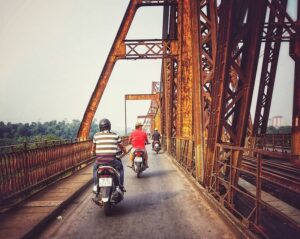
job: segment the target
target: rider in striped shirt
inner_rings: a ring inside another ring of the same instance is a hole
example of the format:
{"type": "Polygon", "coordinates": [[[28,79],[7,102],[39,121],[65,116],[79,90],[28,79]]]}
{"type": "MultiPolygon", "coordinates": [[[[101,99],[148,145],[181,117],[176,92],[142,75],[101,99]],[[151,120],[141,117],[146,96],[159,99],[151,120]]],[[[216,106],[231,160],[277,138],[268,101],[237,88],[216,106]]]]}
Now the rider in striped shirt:
{"type": "MultiPolygon", "coordinates": [[[[111,160],[110,164],[120,172],[120,184],[121,182],[120,188],[125,192],[124,185],[124,171],[122,163],[119,157],[119,152],[122,151],[126,154],[126,148],[122,145],[121,138],[117,134],[110,131],[111,127],[111,122],[107,119],[102,119],[99,124],[100,131],[95,134],[93,138],[93,146],[92,151],[97,157],[97,159],[101,161],[101,158],[106,160],[111,160]]],[[[97,193],[97,168],[98,164],[95,163],[93,169],[93,174],[94,184],[93,191],[97,193]]]]}

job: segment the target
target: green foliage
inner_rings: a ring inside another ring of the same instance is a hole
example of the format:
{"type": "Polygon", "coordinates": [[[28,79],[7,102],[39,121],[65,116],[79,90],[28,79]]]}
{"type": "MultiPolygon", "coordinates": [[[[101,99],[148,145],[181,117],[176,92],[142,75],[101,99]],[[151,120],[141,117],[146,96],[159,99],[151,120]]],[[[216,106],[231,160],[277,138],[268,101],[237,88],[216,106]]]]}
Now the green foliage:
{"type": "Polygon", "coordinates": [[[291,133],[291,128],[293,127],[289,126],[282,126],[278,128],[272,127],[274,126],[269,126],[267,129],[267,134],[287,134],[291,133]]]}
{"type": "MultiPolygon", "coordinates": [[[[64,121],[59,122],[55,120],[43,123],[39,122],[32,122],[31,124],[27,123],[13,123],[9,122],[6,124],[0,120],[0,146],[4,145],[21,143],[22,142],[28,142],[56,140],[76,138],[78,130],[80,126],[80,120],[74,120],[73,119],[71,123],[64,121]]],[[[98,131],[98,126],[95,119],[91,125],[90,138],[98,131]]]]}

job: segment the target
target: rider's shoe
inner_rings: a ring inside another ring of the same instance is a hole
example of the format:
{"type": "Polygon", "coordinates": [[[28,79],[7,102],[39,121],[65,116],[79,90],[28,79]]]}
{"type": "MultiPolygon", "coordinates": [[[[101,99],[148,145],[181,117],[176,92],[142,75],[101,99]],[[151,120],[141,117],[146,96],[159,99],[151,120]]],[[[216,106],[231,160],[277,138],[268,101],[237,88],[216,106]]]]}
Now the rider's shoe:
{"type": "Polygon", "coordinates": [[[126,192],[126,190],[124,186],[120,185],[120,188],[122,192],[126,192]]]}
{"type": "Polygon", "coordinates": [[[97,185],[94,185],[93,188],[92,192],[95,194],[97,194],[97,185]]]}

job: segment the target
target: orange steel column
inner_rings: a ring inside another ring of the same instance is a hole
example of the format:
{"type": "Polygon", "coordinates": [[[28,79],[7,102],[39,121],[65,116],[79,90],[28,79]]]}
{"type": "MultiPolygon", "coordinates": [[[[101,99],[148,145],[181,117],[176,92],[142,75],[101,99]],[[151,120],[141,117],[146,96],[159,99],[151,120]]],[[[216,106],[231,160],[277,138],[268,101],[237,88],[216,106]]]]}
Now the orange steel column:
{"type": "MultiPolygon", "coordinates": [[[[174,105],[172,104],[175,97],[173,93],[174,80],[177,76],[175,74],[174,67],[175,60],[173,56],[172,58],[164,58],[162,65],[162,84],[163,88],[162,95],[162,100],[164,108],[160,109],[164,111],[162,118],[164,122],[162,125],[163,129],[162,130],[166,137],[166,144],[167,152],[171,153],[171,148],[172,128],[174,120],[173,115],[173,109],[174,105]]],[[[176,20],[177,6],[164,6],[163,31],[163,39],[169,39],[173,40],[177,38],[177,18],[176,20]]],[[[168,49],[164,49],[165,52],[168,49]]]]}
{"type": "MultiPolygon", "coordinates": [[[[180,139],[184,139],[195,140],[197,150],[196,154],[197,156],[196,167],[198,172],[197,176],[201,178],[202,174],[201,171],[202,165],[200,161],[201,147],[200,130],[201,107],[200,100],[200,80],[199,35],[197,1],[195,0],[183,0],[178,3],[178,41],[179,45],[178,70],[178,93],[177,118],[178,116],[177,125],[177,157],[180,157],[180,139]]],[[[192,151],[189,149],[187,166],[190,167],[193,159],[192,151]]]]}
{"type": "Polygon", "coordinates": [[[197,180],[203,182],[204,170],[204,137],[203,112],[204,114],[203,108],[201,84],[201,78],[204,76],[201,74],[200,57],[200,37],[199,6],[199,1],[193,0],[191,2],[191,31],[192,51],[192,71],[193,93],[193,122],[194,130],[193,128],[194,140],[195,159],[196,171],[196,176],[197,180]]]}
{"type": "Polygon", "coordinates": [[[85,112],[84,116],[79,129],[77,137],[80,138],[88,138],[91,125],[93,119],[106,86],[118,56],[125,56],[125,49],[123,44],[122,46],[122,42],[125,38],[127,34],[134,17],[135,13],[137,9],[138,0],[131,0],[127,8],[126,12],[124,16],[113,44],[108,57],[106,61],[98,81],[85,112]]]}

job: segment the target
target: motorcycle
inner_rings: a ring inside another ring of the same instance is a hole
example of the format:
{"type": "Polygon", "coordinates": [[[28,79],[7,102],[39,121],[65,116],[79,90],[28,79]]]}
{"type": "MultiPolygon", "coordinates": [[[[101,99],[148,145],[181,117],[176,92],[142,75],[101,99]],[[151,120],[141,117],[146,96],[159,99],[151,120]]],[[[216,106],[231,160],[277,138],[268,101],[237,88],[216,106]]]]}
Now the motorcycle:
{"type": "Polygon", "coordinates": [[[159,141],[154,141],[153,151],[154,150],[158,155],[158,153],[161,149],[161,146],[159,141]]]}
{"type": "Polygon", "coordinates": [[[124,195],[123,191],[119,188],[120,182],[120,175],[118,171],[113,167],[109,165],[109,161],[105,161],[101,160],[96,162],[99,163],[97,171],[97,180],[98,178],[97,192],[95,198],[93,198],[94,203],[95,203],[99,206],[104,208],[104,214],[107,216],[111,215],[111,213],[112,207],[124,199],[124,195]]]}
{"type": "Polygon", "coordinates": [[[139,178],[141,173],[145,170],[146,170],[146,166],[144,156],[144,151],[142,150],[136,149],[133,154],[134,155],[133,166],[132,168],[135,173],[137,174],[137,178],[139,178]]]}

